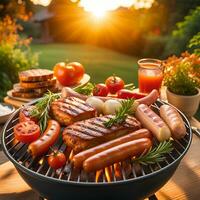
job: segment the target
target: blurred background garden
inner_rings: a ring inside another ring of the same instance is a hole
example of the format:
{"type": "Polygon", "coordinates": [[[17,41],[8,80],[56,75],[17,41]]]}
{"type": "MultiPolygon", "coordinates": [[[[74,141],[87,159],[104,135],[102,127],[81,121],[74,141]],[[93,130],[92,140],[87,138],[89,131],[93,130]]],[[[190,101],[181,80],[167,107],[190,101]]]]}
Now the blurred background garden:
{"type": "MultiPolygon", "coordinates": [[[[134,82],[137,87],[137,60],[144,57],[149,57],[161,59],[166,59],[172,55],[180,56],[182,52],[187,51],[191,53],[200,54],[200,0],[138,0],[112,1],[100,0],[102,1],[76,0],[0,0],[0,6],[0,98],[2,99],[6,95],[6,91],[12,88],[12,84],[18,81],[18,72],[27,69],[36,67],[53,69],[53,67],[57,62],[66,61],[76,61],[82,63],[85,68],[87,73],[91,75],[93,82],[103,82],[105,78],[114,73],[121,76],[127,82],[134,82]]],[[[198,71],[200,64],[200,59],[198,65],[198,71]]]]}

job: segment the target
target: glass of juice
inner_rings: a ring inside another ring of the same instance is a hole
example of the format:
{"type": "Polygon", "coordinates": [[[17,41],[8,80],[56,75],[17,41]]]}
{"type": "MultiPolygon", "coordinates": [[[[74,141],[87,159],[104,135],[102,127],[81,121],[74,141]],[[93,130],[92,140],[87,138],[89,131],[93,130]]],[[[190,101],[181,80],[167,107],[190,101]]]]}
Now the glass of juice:
{"type": "Polygon", "coordinates": [[[158,89],[160,89],[163,77],[162,61],[157,59],[143,58],[145,59],[140,59],[138,62],[139,67],[138,72],[139,91],[142,93],[149,93],[154,89],[160,90],[158,89]]]}

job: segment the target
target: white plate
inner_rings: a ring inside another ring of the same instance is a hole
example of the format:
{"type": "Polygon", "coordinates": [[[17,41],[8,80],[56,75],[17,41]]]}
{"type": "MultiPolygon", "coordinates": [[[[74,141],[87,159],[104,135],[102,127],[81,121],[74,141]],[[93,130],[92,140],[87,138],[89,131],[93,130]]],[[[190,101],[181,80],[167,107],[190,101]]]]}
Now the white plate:
{"type": "MultiPolygon", "coordinates": [[[[90,80],[90,76],[88,74],[84,74],[83,79],[82,77],[81,81],[77,84],[69,87],[74,88],[75,88],[79,86],[83,86],[89,82],[90,80]]],[[[7,91],[7,96],[13,99],[24,102],[29,102],[35,99],[31,98],[26,98],[16,97],[12,96],[12,91],[14,90],[11,90],[7,91]]],[[[59,85],[58,84],[58,88],[61,90],[63,86],[59,85]]]]}

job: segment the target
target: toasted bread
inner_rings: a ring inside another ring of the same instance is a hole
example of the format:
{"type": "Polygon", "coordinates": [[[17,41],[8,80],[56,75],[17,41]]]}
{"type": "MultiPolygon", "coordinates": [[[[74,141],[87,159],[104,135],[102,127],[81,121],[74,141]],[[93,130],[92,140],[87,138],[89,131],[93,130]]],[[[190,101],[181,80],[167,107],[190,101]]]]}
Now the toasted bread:
{"type": "Polygon", "coordinates": [[[35,92],[22,92],[12,91],[12,96],[15,97],[25,98],[29,99],[30,97],[30,99],[34,98],[38,98],[42,96],[44,94],[40,94],[35,92]]]}
{"type": "Polygon", "coordinates": [[[32,89],[41,88],[48,87],[56,85],[56,78],[55,78],[48,80],[44,81],[32,82],[24,82],[20,81],[20,86],[27,89],[32,89]]]}
{"type": "Polygon", "coordinates": [[[36,92],[42,94],[40,93],[44,94],[43,93],[48,91],[49,90],[53,92],[58,92],[58,87],[57,89],[56,85],[51,86],[47,87],[39,88],[29,89],[31,88],[25,88],[21,87],[19,83],[17,83],[13,85],[13,90],[16,92],[27,93],[36,92]]]}
{"type": "Polygon", "coordinates": [[[28,70],[20,72],[19,73],[19,78],[20,82],[31,82],[46,81],[53,78],[53,71],[46,69],[30,69],[32,70],[28,70]]]}

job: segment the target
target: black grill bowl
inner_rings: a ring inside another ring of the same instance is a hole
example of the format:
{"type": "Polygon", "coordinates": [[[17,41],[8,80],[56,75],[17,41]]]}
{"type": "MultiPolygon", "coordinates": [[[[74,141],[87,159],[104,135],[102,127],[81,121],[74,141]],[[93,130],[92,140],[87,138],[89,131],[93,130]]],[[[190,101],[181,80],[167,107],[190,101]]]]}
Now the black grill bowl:
{"type": "MultiPolygon", "coordinates": [[[[30,169],[20,162],[11,154],[8,138],[11,140],[12,136],[10,136],[12,131],[12,127],[18,122],[17,118],[19,113],[18,109],[11,117],[7,122],[3,129],[2,136],[2,144],[3,150],[6,155],[13,164],[19,173],[29,186],[34,190],[39,193],[39,195],[50,200],[95,200],[93,199],[101,200],[114,199],[133,200],[137,200],[146,198],[150,196],[160,189],[166,182],[170,179],[177,168],[180,162],[188,150],[191,144],[192,138],[192,133],[190,125],[186,117],[179,111],[185,123],[187,129],[187,133],[185,137],[178,141],[174,141],[175,149],[166,157],[170,157],[163,163],[158,163],[159,169],[154,168],[149,171],[146,167],[142,167],[143,173],[138,176],[116,181],[108,182],[100,182],[96,183],[94,182],[73,181],[64,179],[60,179],[40,173],[36,172],[34,168],[30,168],[30,169]]],[[[154,109],[158,111],[160,106],[165,103],[161,101],[157,101],[153,106],[154,109]]]]}

